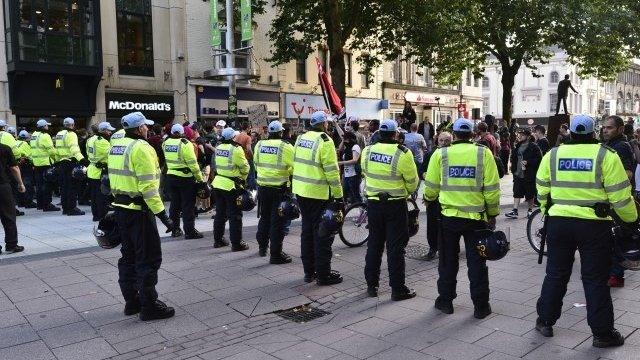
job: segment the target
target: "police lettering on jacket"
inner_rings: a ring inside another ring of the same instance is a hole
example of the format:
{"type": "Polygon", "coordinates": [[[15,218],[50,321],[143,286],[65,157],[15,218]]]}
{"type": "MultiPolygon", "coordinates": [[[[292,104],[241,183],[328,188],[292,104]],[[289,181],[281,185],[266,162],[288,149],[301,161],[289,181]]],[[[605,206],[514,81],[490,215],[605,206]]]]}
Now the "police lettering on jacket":
{"type": "Polygon", "coordinates": [[[389,155],[377,153],[371,153],[369,157],[369,160],[375,162],[387,164],[391,164],[393,157],[392,155],[389,155]]]}
{"type": "Polygon", "coordinates": [[[229,150],[217,149],[216,150],[216,156],[226,157],[230,157],[230,153],[229,150]]]}
{"type": "Polygon", "coordinates": [[[475,178],[476,172],[476,167],[470,166],[451,166],[448,171],[450,179],[451,178],[475,178]]]}
{"type": "Polygon", "coordinates": [[[277,147],[265,146],[261,146],[260,149],[260,153],[267,154],[272,154],[277,155],[278,153],[278,149],[277,147]]]}
{"type": "Polygon", "coordinates": [[[568,158],[559,159],[558,166],[558,171],[585,171],[590,172],[593,168],[593,159],[568,158]]]}
{"type": "Polygon", "coordinates": [[[298,144],[298,146],[305,148],[312,149],[314,145],[314,143],[313,141],[301,139],[298,144]]]}
{"type": "Polygon", "coordinates": [[[126,149],[126,147],[124,146],[113,146],[110,151],[110,155],[123,155],[126,149]]]}
{"type": "Polygon", "coordinates": [[[178,152],[179,147],[177,146],[179,145],[165,145],[165,151],[168,152],[178,152]]]}

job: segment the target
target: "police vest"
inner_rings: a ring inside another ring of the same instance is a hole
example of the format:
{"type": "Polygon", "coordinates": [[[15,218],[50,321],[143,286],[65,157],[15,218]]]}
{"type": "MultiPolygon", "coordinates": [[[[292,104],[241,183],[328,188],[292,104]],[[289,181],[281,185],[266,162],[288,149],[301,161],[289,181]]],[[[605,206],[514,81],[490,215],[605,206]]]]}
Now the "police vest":
{"type": "Polygon", "coordinates": [[[77,135],[74,131],[64,130],[60,130],[56,135],[55,140],[55,144],[57,157],[57,161],[67,160],[73,157],[80,161],[83,157],[79,148],[77,135]]]}
{"type": "Polygon", "coordinates": [[[16,141],[15,137],[11,134],[5,131],[0,131],[0,144],[6,145],[7,146],[11,148],[12,152],[16,158],[18,155],[16,145],[16,141]]]}
{"type": "MultiPolygon", "coordinates": [[[[366,197],[370,199],[379,199],[379,195],[383,193],[390,198],[406,198],[409,194],[407,191],[404,178],[398,167],[400,159],[406,152],[407,148],[398,146],[397,144],[383,143],[377,143],[373,145],[366,147],[363,152],[361,161],[364,174],[366,180],[365,185],[365,189],[366,197]]],[[[413,165],[413,155],[408,155],[411,159],[413,165]]],[[[412,182],[417,181],[414,176],[412,182]]]]}
{"type": "Polygon", "coordinates": [[[87,156],[90,163],[87,170],[87,178],[96,180],[100,179],[104,170],[106,173],[107,166],[107,162],[110,146],[108,141],[99,135],[94,135],[88,139],[86,144],[87,156]]]}
{"type": "Polygon", "coordinates": [[[124,129],[120,129],[111,135],[110,140],[110,145],[112,146],[117,145],[118,142],[125,138],[125,131],[124,129]]]}
{"type": "Polygon", "coordinates": [[[136,210],[141,210],[140,200],[144,200],[149,209],[156,215],[165,208],[159,195],[159,186],[160,172],[157,157],[154,149],[144,140],[128,138],[123,138],[119,144],[111,147],[108,157],[108,169],[111,192],[116,198],[115,206],[136,210]],[[119,195],[129,196],[130,200],[125,203],[117,200],[119,195]]]}
{"type": "Polygon", "coordinates": [[[551,150],[545,156],[537,174],[536,183],[539,192],[538,197],[543,206],[548,206],[549,194],[552,204],[549,210],[549,215],[554,216],[572,217],[597,220],[610,220],[610,217],[601,218],[596,215],[593,206],[598,203],[609,204],[625,222],[635,220],[637,212],[631,193],[630,183],[619,158],[615,151],[599,144],[564,144],[551,150]]]}
{"type": "Polygon", "coordinates": [[[336,153],[333,141],[323,132],[314,131],[310,131],[300,136],[299,136],[296,142],[295,149],[292,189],[293,193],[303,197],[323,200],[327,200],[330,196],[334,198],[342,198],[343,194],[341,185],[336,153]]]}
{"type": "Polygon", "coordinates": [[[288,184],[292,168],[293,152],[293,146],[280,139],[261,140],[256,144],[254,154],[253,160],[256,168],[258,185],[263,186],[273,186],[278,187],[288,184]],[[285,149],[288,150],[288,154],[285,154],[285,149]]]}
{"type": "Polygon", "coordinates": [[[34,166],[50,166],[52,163],[52,157],[55,153],[55,149],[53,148],[53,144],[50,134],[36,131],[32,134],[30,143],[32,150],[32,158],[34,166]]]}
{"type": "Polygon", "coordinates": [[[32,150],[28,142],[21,140],[17,140],[16,143],[17,154],[16,157],[17,160],[24,158],[24,159],[31,160],[31,156],[32,150]]]}
{"type": "Polygon", "coordinates": [[[248,164],[243,149],[235,144],[228,143],[220,144],[217,148],[216,147],[214,162],[216,174],[212,183],[213,188],[229,191],[235,189],[238,182],[245,179],[248,173],[248,164]],[[242,167],[238,166],[238,163],[243,163],[242,167]],[[233,161],[235,157],[237,161],[233,161]]]}
{"type": "Polygon", "coordinates": [[[425,198],[432,202],[439,194],[439,201],[442,206],[442,214],[451,217],[458,217],[479,220],[485,218],[485,213],[489,216],[496,216],[499,212],[499,204],[500,196],[499,179],[495,162],[492,153],[488,148],[469,142],[459,142],[447,147],[438,149],[430,161],[425,182],[425,198]]]}
{"type": "Polygon", "coordinates": [[[203,177],[198,165],[193,145],[186,139],[181,138],[169,138],[164,141],[162,147],[167,168],[167,174],[180,177],[195,177],[197,181],[203,181],[203,177]]]}

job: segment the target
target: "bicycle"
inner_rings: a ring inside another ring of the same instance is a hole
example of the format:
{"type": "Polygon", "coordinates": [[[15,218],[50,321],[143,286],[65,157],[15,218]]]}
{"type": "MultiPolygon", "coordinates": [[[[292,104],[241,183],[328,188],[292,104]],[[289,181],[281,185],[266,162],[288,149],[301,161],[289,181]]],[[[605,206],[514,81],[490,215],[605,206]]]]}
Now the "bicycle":
{"type": "MultiPolygon", "coordinates": [[[[540,251],[540,247],[544,225],[544,219],[545,215],[541,211],[539,207],[532,212],[527,221],[527,237],[530,245],[539,255],[540,251]]],[[[542,254],[546,256],[546,251],[542,254]]]]}
{"type": "MultiPolygon", "coordinates": [[[[369,233],[367,205],[366,201],[350,204],[345,210],[344,221],[338,232],[342,242],[349,247],[358,247],[367,242],[369,233]]],[[[417,202],[410,198],[406,199],[409,204],[409,210],[418,209],[417,202]]]]}

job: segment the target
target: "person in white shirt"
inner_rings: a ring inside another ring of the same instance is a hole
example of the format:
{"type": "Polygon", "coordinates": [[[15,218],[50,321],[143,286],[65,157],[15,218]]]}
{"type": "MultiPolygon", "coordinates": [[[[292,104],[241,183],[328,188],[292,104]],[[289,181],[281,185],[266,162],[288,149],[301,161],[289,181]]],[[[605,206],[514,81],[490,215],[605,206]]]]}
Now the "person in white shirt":
{"type": "Polygon", "coordinates": [[[361,169],[359,161],[362,149],[360,147],[357,143],[357,138],[353,132],[345,132],[343,136],[342,155],[342,160],[338,164],[343,167],[343,183],[345,198],[350,203],[355,203],[363,201],[360,194],[361,173],[361,169]]]}

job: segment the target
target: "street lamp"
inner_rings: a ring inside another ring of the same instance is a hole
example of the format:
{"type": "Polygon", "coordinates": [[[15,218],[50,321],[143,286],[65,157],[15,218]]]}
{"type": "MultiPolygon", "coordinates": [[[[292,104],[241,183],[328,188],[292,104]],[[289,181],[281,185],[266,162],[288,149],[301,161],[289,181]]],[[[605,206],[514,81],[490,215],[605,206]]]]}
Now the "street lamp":
{"type": "Polygon", "coordinates": [[[440,105],[439,100],[440,102],[440,97],[436,96],[435,99],[437,101],[438,111],[438,121],[439,119],[438,123],[439,125],[441,118],[441,112],[440,105]]]}

